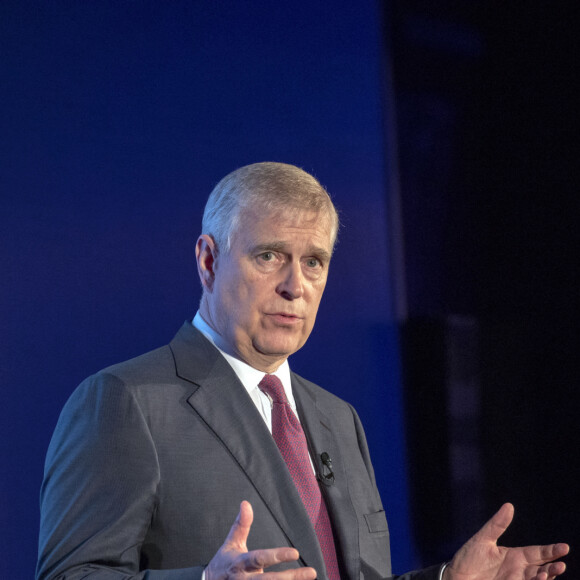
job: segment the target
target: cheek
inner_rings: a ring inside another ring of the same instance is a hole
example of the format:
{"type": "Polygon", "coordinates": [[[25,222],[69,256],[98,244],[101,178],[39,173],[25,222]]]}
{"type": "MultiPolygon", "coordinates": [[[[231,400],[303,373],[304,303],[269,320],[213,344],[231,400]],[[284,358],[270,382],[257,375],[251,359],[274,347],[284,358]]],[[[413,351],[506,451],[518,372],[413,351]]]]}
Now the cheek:
{"type": "Polygon", "coordinates": [[[232,281],[225,290],[228,303],[228,310],[235,319],[242,320],[251,320],[256,318],[260,311],[260,307],[264,300],[265,293],[263,284],[256,283],[250,280],[238,279],[232,281]]]}
{"type": "Polygon", "coordinates": [[[307,315],[303,329],[303,335],[308,336],[312,332],[315,322],[318,310],[322,296],[322,291],[319,289],[313,290],[310,297],[307,311],[307,315]]]}
{"type": "Polygon", "coordinates": [[[313,315],[316,314],[322,298],[325,286],[325,282],[320,282],[322,283],[314,285],[311,289],[311,298],[310,302],[313,315]]]}

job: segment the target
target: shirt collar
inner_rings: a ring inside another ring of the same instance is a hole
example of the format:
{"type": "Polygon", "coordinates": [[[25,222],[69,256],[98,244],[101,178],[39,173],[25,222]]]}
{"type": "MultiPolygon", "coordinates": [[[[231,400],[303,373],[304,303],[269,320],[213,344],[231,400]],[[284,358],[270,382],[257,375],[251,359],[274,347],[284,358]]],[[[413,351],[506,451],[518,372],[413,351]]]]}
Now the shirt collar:
{"type": "MultiPolygon", "coordinates": [[[[255,389],[259,390],[258,385],[266,373],[252,367],[240,359],[232,355],[225,351],[224,347],[227,347],[222,336],[218,333],[206,322],[198,311],[193,319],[192,323],[221,353],[232,368],[250,395],[255,389]]],[[[281,381],[284,388],[287,399],[292,409],[296,411],[296,406],[292,391],[290,370],[289,365],[286,359],[274,373],[281,381]]]]}

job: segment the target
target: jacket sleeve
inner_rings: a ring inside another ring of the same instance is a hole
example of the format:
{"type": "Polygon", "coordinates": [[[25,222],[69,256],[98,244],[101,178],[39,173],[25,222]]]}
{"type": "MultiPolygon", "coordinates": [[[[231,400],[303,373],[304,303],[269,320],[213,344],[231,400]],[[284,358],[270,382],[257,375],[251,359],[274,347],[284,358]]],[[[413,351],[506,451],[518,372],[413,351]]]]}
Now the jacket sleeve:
{"type": "Polygon", "coordinates": [[[37,580],[76,580],[85,579],[104,580],[139,579],[162,580],[190,580],[201,578],[203,566],[174,570],[140,570],[140,551],[157,504],[157,495],[160,473],[156,450],[147,422],[137,401],[121,380],[112,375],[98,374],[88,379],[77,388],[63,409],[47,453],[44,478],[41,490],[41,516],[37,580]]]}

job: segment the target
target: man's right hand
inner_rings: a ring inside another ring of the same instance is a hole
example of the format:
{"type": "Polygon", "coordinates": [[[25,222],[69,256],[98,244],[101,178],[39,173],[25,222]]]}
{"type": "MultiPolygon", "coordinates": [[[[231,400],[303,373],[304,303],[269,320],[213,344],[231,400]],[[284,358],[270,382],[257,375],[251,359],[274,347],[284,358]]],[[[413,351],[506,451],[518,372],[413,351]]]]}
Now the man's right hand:
{"type": "Polygon", "coordinates": [[[295,568],[279,572],[264,572],[265,568],[284,562],[296,561],[300,555],[295,548],[279,548],[248,551],[246,543],[253,520],[253,511],[249,502],[243,501],[240,507],[240,511],[224,543],[210,562],[205,571],[205,580],[244,580],[260,576],[261,580],[315,580],[317,575],[315,570],[309,567],[295,568]]]}

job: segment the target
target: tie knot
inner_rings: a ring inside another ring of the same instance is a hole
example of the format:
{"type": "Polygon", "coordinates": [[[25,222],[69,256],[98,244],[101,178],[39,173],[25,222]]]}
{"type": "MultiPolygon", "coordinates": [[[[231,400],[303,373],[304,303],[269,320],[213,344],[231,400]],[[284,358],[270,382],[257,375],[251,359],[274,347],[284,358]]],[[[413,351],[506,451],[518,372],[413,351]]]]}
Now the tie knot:
{"type": "Polygon", "coordinates": [[[287,399],[281,380],[277,376],[270,374],[266,374],[263,378],[258,385],[260,389],[271,397],[274,402],[283,404],[287,403],[287,399]]]}

